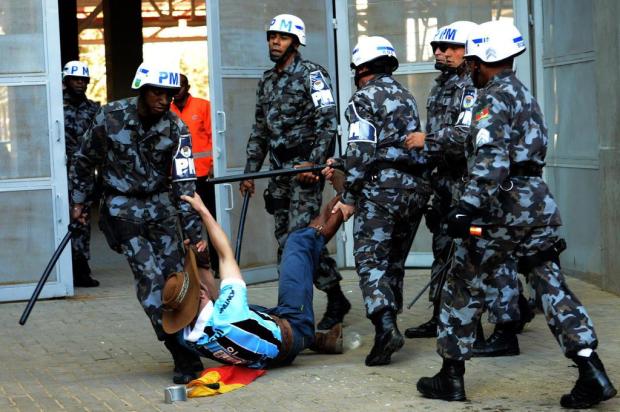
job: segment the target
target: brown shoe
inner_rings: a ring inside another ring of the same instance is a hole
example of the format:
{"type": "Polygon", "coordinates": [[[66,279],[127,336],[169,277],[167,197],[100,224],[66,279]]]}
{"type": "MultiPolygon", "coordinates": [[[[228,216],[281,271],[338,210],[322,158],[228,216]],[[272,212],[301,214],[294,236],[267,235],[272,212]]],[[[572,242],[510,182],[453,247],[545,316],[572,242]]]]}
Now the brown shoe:
{"type": "Polygon", "coordinates": [[[328,354],[343,354],[343,332],[342,323],[338,323],[329,330],[315,331],[315,342],[310,348],[310,349],[319,353],[328,354]]]}
{"type": "Polygon", "coordinates": [[[324,207],[319,215],[310,222],[309,226],[315,228],[319,234],[320,234],[325,238],[325,242],[328,242],[335,234],[339,228],[343,220],[343,216],[341,212],[333,213],[331,211],[338,201],[340,201],[340,196],[337,195],[324,207]]]}

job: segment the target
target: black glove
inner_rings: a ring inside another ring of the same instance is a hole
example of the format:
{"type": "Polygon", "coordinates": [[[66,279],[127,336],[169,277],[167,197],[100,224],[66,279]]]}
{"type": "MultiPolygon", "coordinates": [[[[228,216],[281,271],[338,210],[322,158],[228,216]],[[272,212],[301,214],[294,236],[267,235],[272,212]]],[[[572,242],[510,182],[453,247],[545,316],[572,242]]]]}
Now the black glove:
{"type": "Polygon", "coordinates": [[[472,221],[477,214],[474,208],[465,203],[461,202],[458,207],[449,214],[447,218],[447,234],[451,237],[464,239],[470,236],[470,229],[472,221]]]}
{"type": "Polygon", "coordinates": [[[431,233],[435,234],[439,231],[442,216],[432,205],[428,205],[424,213],[425,221],[426,225],[431,233]]]}

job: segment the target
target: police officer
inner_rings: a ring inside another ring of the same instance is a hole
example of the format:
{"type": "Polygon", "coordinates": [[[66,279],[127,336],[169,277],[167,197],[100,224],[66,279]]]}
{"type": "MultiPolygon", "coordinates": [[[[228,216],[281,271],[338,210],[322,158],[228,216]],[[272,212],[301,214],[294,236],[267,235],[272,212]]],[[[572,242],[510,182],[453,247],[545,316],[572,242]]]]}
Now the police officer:
{"type": "MultiPolygon", "coordinates": [[[[80,147],[82,137],[91,124],[100,106],[97,102],[88,99],[85,94],[90,80],[89,68],[85,63],[78,61],[70,61],[63,67],[63,99],[65,130],[65,140],[67,164],[67,170],[70,169],[73,155],[80,147]]],[[[91,200],[87,199],[84,203],[85,224],[80,226],[73,232],[71,244],[74,287],[99,287],[99,282],[91,276],[91,272],[88,262],[90,258],[90,237],[91,233],[90,218],[91,200]]],[[[69,191],[71,191],[71,181],[69,181],[69,191]]]]}
{"type": "Polygon", "coordinates": [[[72,197],[73,205],[72,218],[84,222],[84,201],[93,188],[93,170],[96,165],[101,167],[104,194],[102,198],[100,213],[100,225],[110,246],[125,255],[134,275],[137,297],[150,320],[158,338],[164,342],[174,359],[175,370],[174,383],[188,383],[202,367],[199,357],[180,345],[176,336],[165,334],[161,326],[162,306],[161,293],[166,277],[174,272],[183,270],[182,246],[176,229],[177,213],[181,215],[181,225],[185,236],[201,251],[205,249],[205,241],[200,238],[201,227],[199,218],[190,205],[180,200],[181,194],[192,195],[195,191],[195,179],[190,136],[186,125],[169,109],[172,98],[179,90],[179,69],[151,63],[142,63],[137,71],[131,87],[139,91],[139,96],[115,101],[105,105],[98,111],[93,124],[84,136],[80,149],[74,154],[70,176],[73,184],[72,197]]]}
{"type": "Polygon", "coordinates": [[[342,200],[334,209],[342,211],[346,220],[354,213],[354,255],[367,315],[375,326],[374,345],[365,360],[367,366],[390,364],[392,354],[403,346],[404,340],[397,327],[396,314],[402,310],[404,265],[430,192],[424,155],[421,149],[407,150],[404,142],[408,134],[419,129],[419,115],[414,97],[391,76],[399,65],[393,45],[382,36],[363,37],[353,50],[351,67],[355,70],[355,83],[358,89],[350,99],[346,112],[350,128],[345,162],[347,178],[342,200]]]}
{"type": "Polygon", "coordinates": [[[535,291],[537,305],[544,313],[550,328],[566,356],[574,361],[579,370],[579,377],[572,391],[561,398],[561,406],[569,408],[586,408],[615,396],[616,391],[606,374],[602,363],[594,351],[598,343],[592,323],[585,308],[568,287],[559,266],[559,253],[562,245],[557,231],[561,221],[557,205],[541,175],[547,148],[547,132],[540,107],[529,91],[516,77],[512,69],[514,58],[525,51],[525,43],[521,34],[512,24],[501,21],[486,22],[471,33],[468,39],[466,56],[474,85],[481,89],[475,106],[471,132],[468,141],[469,181],[457,208],[448,218],[448,234],[461,239],[458,243],[451,273],[444,288],[438,338],[438,352],[443,358],[443,367],[433,378],[420,378],[416,388],[426,397],[448,400],[464,400],[464,361],[470,358],[476,320],[480,315],[484,295],[480,279],[500,264],[517,258],[535,291]],[[484,228],[481,237],[471,237],[469,233],[471,223],[484,228]]]}
{"type": "MultiPolygon", "coordinates": [[[[275,66],[264,73],[258,85],[255,121],[247,146],[246,173],[259,171],[265,159],[269,155],[271,169],[276,169],[323,164],[333,152],[337,133],[337,112],[327,71],[319,65],[303,59],[298,48],[306,45],[305,24],[299,17],[283,13],[273,18],[267,31],[269,55],[275,66]]],[[[303,173],[293,177],[277,177],[270,180],[265,196],[266,209],[275,218],[275,236],[278,242],[278,264],[287,237],[290,232],[307,226],[310,221],[320,213],[324,183],[319,177],[311,173],[303,173]]],[[[324,248],[314,282],[317,288],[327,293],[328,300],[326,313],[317,325],[317,329],[326,330],[341,322],[351,306],[341,291],[339,282],[341,278],[335,263],[324,248]]],[[[240,192],[254,194],[254,181],[246,180],[240,184],[240,192]]]]}
{"type": "MultiPolygon", "coordinates": [[[[433,235],[434,262],[431,273],[434,280],[431,291],[434,309],[432,319],[416,328],[410,328],[405,331],[407,338],[437,337],[437,321],[440,305],[438,286],[441,271],[446,271],[453,242],[440,222],[457,204],[463,189],[463,177],[467,172],[465,153],[465,141],[468,134],[477,93],[467,70],[464,58],[465,46],[469,32],[478,25],[468,21],[457,21],[440,29],[431,45],[435,47],[435,55],[444,60],[443,71],[429,97],[427,131],[425,138],[425,152],[433,159],[436,166],[431,176],[433,198],[425,216],[433,235]]],[[[485,305],[489,311],[489,320],[497,325],[494,334],[485,342],[482,328],[479,324],[474,345],[474,356],[490,356],[519,355],[519,348],[516,334],[520,313],[519,301],[526,302],[525,298],[519,299],[519,286],[516,268],[508,262],[499,266],[494,274],[485,278],[485,305]]]]}

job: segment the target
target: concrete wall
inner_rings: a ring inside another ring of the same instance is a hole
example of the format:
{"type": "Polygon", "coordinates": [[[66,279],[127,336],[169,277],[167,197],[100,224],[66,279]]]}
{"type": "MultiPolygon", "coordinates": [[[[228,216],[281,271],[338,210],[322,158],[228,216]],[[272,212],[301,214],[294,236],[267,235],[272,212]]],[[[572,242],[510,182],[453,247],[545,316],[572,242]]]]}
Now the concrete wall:
{"type": "Polygon", "coordinates": [[[596,113],[599,136],[599,147],[601,208],[600,213],[601,224],[602,266],[600,285],[605,289],[620,294],[620,29],[617,18],[620,14],[620,2],[613,0],[597,0],[593,2],[594,32],[594,41],[596,53],[596,96],[598,109],[596,113]]]}

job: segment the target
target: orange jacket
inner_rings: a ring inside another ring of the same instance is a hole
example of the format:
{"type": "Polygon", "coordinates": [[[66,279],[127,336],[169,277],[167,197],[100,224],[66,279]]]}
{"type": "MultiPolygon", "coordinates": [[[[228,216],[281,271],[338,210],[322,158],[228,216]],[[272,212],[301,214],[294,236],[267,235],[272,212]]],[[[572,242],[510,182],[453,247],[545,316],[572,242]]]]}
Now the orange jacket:
{"type": "Polygon", "coordinates": [[[196,172],[197,177],[209,176],[213,173],[212,138],[210,103],[208,100],[198,98],[188,95],[187,100],[182,112],[178,108],[174,102],[171,105],[171,110],[177,114],[188,127],[192,138],[192,149],[196,172]]]}

